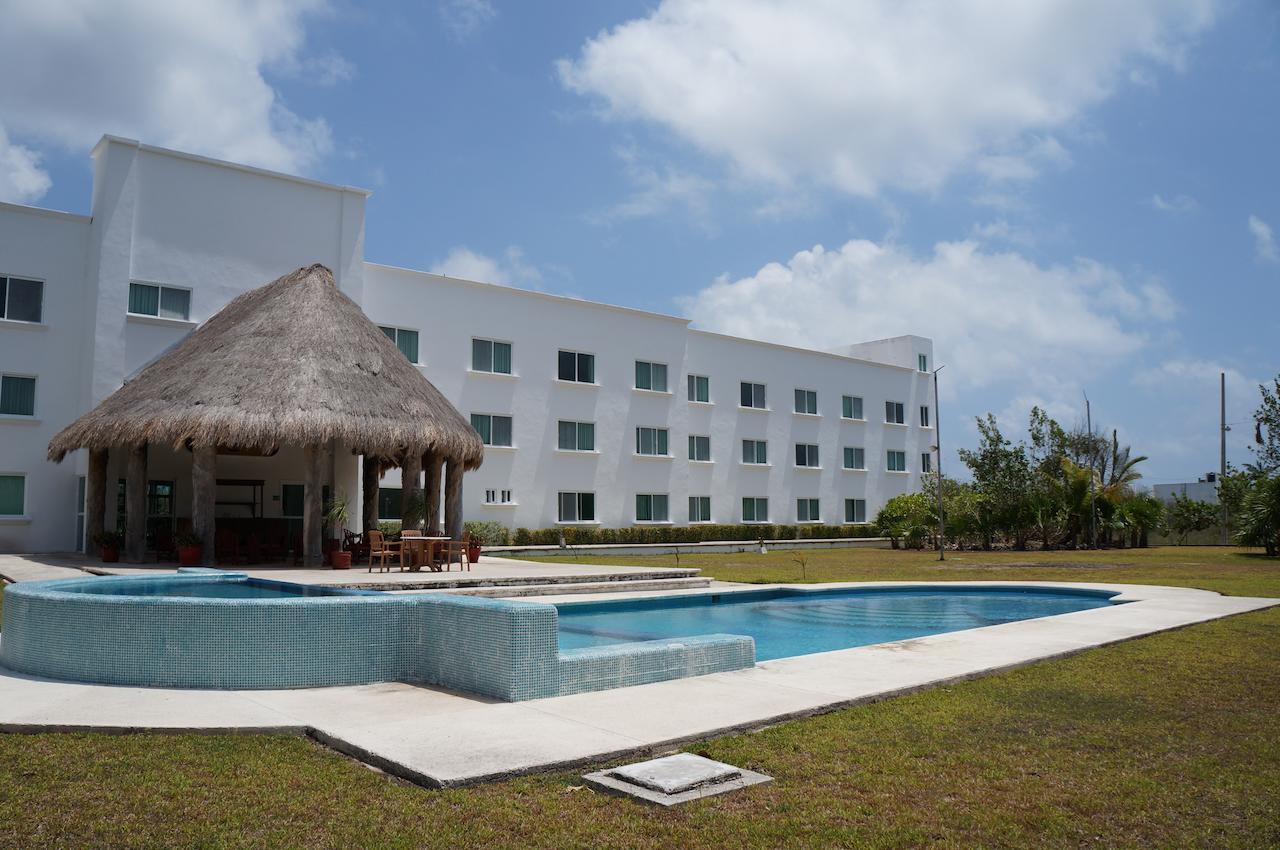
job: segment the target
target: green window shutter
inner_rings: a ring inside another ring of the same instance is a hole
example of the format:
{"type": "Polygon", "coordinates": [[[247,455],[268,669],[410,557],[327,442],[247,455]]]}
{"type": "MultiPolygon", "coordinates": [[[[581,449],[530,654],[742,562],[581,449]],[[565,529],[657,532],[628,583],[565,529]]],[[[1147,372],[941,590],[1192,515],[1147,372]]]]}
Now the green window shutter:
{"type": "Polygon", "coordinates": [[[578,427],[577,423],[570,421],[558,421],[558,448],[562,450],[578,450],[578,427]]]}
{"type": "Polygon", "coordinates": [[[159,298],[160,292],[159,287],[145,284],[131,283],[129,287],[129,295],[128,312],[142,315],[159,316],[159,298]]]}
{"type": "Polygon", "coordinates": [[[473,355],[472,370],[477,371],[488,372],[493,371],[493,345],[489,340],[473,339],[472,343],[473,355]]]}
{"type": "Polygon", "coordinates": [[[162,287],[159,294],[159,310],[158,315],[161,317],[188,320],[190,311],[190,290],[162,287]]]}
{"type": "Polygon", "coordinates": [[[37,323],[42,322],[43,282],[16,278],[8,278],[7,283],[7,293],[0,305],[3,309],[2,317],[12,320],[37,323]]]}
{"type": "Polygon", "coordinates": [[[652,389],[663,392],[668,391],[667,378],[667,366],[664,364],[652,364],[651,373],[652,389]]]}
{"type": "Polygon", "coordinates": [[[24,516],[24,488],[25,481],[24,476],[16,475],[5,475],[0,477],[0,515],[9,516],[24,516]]]}
{"type": "Polygon", "coordinates": [[[507,374],[511,374],[512,370],[512,344],[495,342],[493,345],[493,371],[498,373],[507,374]]]}
{"type": "Polygon", "coordinates": [[[491,419],[492,435],[493,445],[502,446],[513,446],[513,422],[512,417],[504,416],[493,416],[491,419]]]}
{"type": "Polygon", "coordinates": [[[27,416],[33,416],[35,411],[34,403],[36,382],[34,378],[11,376],[7,375],[0,379],[0,414],[27,416]]]}
{"type": "Polygon", "coordinates": [[[416,331],[402,330],[398,330],[396,336],[397,346],[411,363],[418,363],[419,348],[418,347],[418,334],[416,331]]]}
{"type": "Polygon", "coordinates": [[[380,488],[378,498],[378,515],[380,520],[397,520],[401,518],[402,488],[380,488]]]}
{"type": "Polygon", "coordinates": [[[396,329],[391,327],[379,326],[380,329],[394,344],[396,340],[396,329]]]}
{"type": "Polygon", "coordinates": [[[578,449],[584,451],[594,451],[594,423],[578,423],[578,449]]]}
{"type": "Polygon", "coordinates": [[[487,415],[471,414],[471,424],[473,429],[477,431],[486,445],[490,444],[492,435],[491,430],[491,418],[487,415]]]}

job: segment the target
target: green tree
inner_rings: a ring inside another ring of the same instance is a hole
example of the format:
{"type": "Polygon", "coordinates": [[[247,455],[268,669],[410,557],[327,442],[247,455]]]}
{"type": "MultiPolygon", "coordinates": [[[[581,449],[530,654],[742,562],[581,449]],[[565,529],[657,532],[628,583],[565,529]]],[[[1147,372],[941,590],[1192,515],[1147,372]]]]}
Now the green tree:
{"type": "Polygon", "coordinates": [[[1260,385],[1261,403],[1254,415],[1256,430],[1256,443],[1251,447],[1257,459],[1257,467],[1259,471],[1268,474],[1280,471],[1280,375],[1273,379],[1273,386],[1260,385]]]}
{"type": "Polygon", "coordinates": [[[933,533],[937,523],[936,509],[933,501],[926,492],[898,495],[889,499],[877,514],[875,524],[879,534],[890,538],[895,549],[900,544],[908,548],[922,549],[926,539],[933,533]]]}
{"type": "Polygon", "coordinates": [[[1244,497],[1238,519],[1235,540],[1238,545],[1263,547],[1268,556],[1276,557],[1280,550],[1280,475],[1257,479],[1254,485],[1244,497]]]}
{"type": "Polygon", "coordinates": [[[1175,494],[1173,503],[1167,510],[1167,526],[1177,537],[1179,545],[1185,544],[1190,534],[1210,528],[1218,521],[1219,507],[1210,503],[1196,500],[1175,494]]]}
{"type": "Polygon", "coordinates": [[[997,534],[1007,534],[1013,537],[1017,548],[1024,549],[1030,518],[1027,498],[1032,478],[1031,465],[1024,446],[1016,445],[1002,434],[993,415],[988,413],[985,418],[979,417],[976,422],[980,437],[976,450],[960,449],[959,456],[972,473],[974,488],[979,497],[975,505],[975,529],[980,536],[983,549],[989,550],[997,534]]]}

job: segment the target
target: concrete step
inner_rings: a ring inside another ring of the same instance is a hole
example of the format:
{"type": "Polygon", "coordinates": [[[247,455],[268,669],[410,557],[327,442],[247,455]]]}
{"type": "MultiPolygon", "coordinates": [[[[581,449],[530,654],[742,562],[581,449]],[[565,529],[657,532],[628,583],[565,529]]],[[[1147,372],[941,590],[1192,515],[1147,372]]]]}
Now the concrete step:
{"type": "Polygon", "coordinates": [[[623,593],[635,591],[658,591],[698,589],[710,587],[711,579],[702,577],[621,581],[535,584],[515,586],[469,587],[442,589],[436,592],[464,595],[499,598],[508,598],[532,596],[608,593],[623,593]]]}

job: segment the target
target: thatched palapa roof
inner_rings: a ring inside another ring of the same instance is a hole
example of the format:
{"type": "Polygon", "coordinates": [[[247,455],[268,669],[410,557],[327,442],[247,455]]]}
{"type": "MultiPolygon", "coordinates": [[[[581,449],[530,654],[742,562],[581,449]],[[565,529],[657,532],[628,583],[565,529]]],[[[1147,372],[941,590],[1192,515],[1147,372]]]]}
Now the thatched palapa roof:
{"type": "Polygon", "coordinates": [[[78,448],[104,448],[145,443],[267,449],[279,445],[319,445],[335,438],[363,453],[387,458],[433,450],[470,468],[480,466],[484,450],[480,438],[459,412],[335,284],[331,270],[319,264],[298,270],[260,288],[242,294],[51,441],[48,456],[56,462],[78,448]]]}

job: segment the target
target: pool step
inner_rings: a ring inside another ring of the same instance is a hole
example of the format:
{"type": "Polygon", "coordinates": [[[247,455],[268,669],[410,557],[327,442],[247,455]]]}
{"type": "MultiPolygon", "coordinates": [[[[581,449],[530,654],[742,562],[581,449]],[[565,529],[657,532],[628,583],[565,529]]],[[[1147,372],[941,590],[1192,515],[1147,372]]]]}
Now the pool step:
{"type": "Polygon", "coordinates": [[[563,583],[489,587],[465,587],[436,591],[443,593],[485,597],[508,598],[534,596],[651,591],[668,591],[698,589],[710,587],[711,579],[703,577],[619,581],[563,583]]]}

